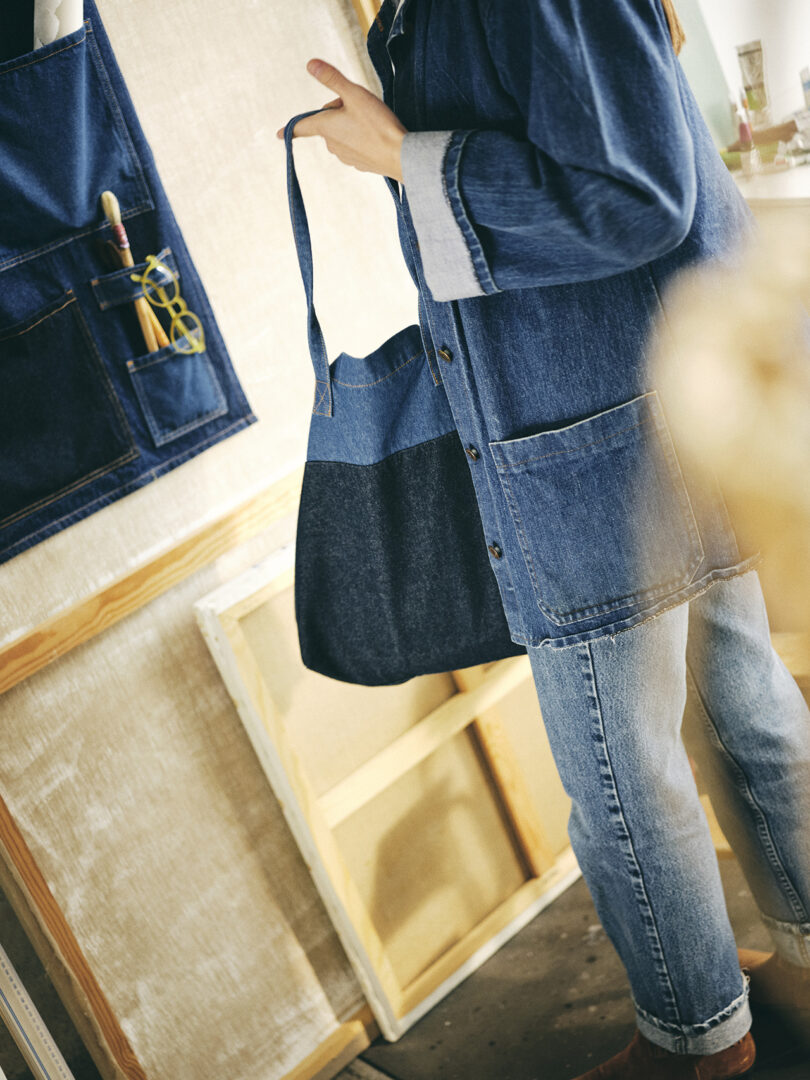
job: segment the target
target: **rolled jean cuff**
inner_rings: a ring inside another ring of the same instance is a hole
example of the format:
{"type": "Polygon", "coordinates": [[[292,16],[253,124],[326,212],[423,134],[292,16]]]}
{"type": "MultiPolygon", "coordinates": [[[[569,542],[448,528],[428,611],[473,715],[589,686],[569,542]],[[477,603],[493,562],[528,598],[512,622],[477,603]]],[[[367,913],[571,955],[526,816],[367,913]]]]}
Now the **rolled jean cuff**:
{"type": "Polygon", "coordinates": [[[731,1046],[743,1038],[752,1026],[752,1016],[749,1003],[749,976],[741,970],[744,991],[725,1008],[707,1021],[694,1025],[675,1025],[661,1020],[644,1010],[634,1001],[637,1025],[642,1035],[650,1041],[673,1053],[707,1055],[719,1052],[731,1046]]]}
{"type": "Polygon", "coordinates": [[[760,917],[767,928],[774,942],[777,952],[787,961],[801,967],[810,968],[810,922],[798,923],[777,920],[760,912],[760,917]]]}

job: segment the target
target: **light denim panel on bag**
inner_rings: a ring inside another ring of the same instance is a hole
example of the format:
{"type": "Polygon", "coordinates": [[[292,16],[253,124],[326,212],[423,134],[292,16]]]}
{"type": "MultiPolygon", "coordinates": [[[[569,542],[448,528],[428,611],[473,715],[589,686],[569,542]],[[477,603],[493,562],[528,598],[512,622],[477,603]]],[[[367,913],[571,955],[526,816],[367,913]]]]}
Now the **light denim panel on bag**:
{"type": "Polygon", "coordinates": [[[649,376],[647,358],[651,328],[659,318],[666,334],[667,284],[677,271],[710,258],[735,263],[754,221],[712,140],[675,54],[660,0],[616,0],[598,6],[571,0],[459,0],[451,4],[427,0],[384,0],[367,34],[367,50],[381,83],[383,99],[403,124],[400,242],[407,263],[414,252],[413,275],[461,443],[478,451],[467,460],[495,577],[514,642],[562,648],[629,628],[757,564],[759,553],[741,549],[719,486],[704,487],[676,446],[666,420],[666,401],[649,376]]]}
{"type": "MultiPolygon", "coordinates": [[[[292,131],[299,119],[322,110],[314,110],[292,117],[285,126],[290,217],[306,297],[308,345],[315,376],[315,390],[296,530],[294,596],[300,650],[304,666],[338,680],[365,685],[391,685],[417,676],[481,664],[526,651],[513,642],[490,566],[475,495],[462,446],[441,381],[438,358],[425,344],[430,332],[421,322],[397,331],[366,357],[341,353],[330,363],[313,302],[313,261],[307,217],[295,169],[292,131]]],[[[392,181],[387,182],[401,218],[401,207],[392,181]]],[[[417,266],[409,259],[408,268],[418,282],[417,266]]]]}
{"type": "Polygon", "coordinates": [[[4,417],[0,432],[0,563],[142,486],[256,421],[233,369],[206,294],[172,212],[94,1],[85,0],[82,28],[42,48],[0,62],[0,396],[4,417]],[[143,274],[147,255],[157,255],[177,275],[180,294],[203,326],[205,351],[189,354],[172,344],[148,353],[133,303],[144,291],[131,275],[143,274]],[[126,270],[110,258],[111,231],[99,199],[106,189],[117,196],[136,265],[126,270]]]}

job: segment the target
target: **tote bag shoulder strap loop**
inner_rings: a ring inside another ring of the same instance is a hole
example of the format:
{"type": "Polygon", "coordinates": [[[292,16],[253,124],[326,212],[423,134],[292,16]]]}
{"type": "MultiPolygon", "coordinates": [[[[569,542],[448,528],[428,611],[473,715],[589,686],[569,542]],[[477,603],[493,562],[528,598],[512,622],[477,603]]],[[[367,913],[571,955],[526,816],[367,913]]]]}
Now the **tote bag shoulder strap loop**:
{"type": "MultiPolygon", "coordinates": [[[[287,177],[288,199],[295,244],[307,302],[307,329],[309,349],[317,383],[319,398],[318,412],[332,416],[331,387],[328,356],[323,336],[313,303],[313,266],[311,242],[307,217],[295,168],[293,150],[293,128],[298,121],[307,116],[323,111],[325,107],[296,114],[285,124],[284,135],[287,158],[287,177]]],[[[395,184],[389,177],[385,177],[399,214],[403,213],[395,184]]]]}

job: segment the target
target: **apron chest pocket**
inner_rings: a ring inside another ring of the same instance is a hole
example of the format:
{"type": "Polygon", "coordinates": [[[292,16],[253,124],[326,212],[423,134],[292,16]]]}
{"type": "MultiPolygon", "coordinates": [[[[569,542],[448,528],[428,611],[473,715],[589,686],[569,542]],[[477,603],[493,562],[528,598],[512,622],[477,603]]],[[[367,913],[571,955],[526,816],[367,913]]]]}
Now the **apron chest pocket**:
{"type": "Polygon", "coordinates": [[[7,525],[112,470],[138,455],[127,421],[74,295],[69,291],[60,298],[14,326],[0,331],[0,399],[3,408],[0,429],[0,528],[7,525]]]}
{"type": "Polygon", "coordinates": [[[688,584],[703,560],[704,549],[657,392],[651,391],[573,424],[525,437],[489,443],[539,608],[554,624],[565,625],[619,609],[637,607],[688,584]]]}
{"type": "MultiPolygon", "coordinates": [[[[134,392],[153,443],[159,447],[228,412],[229,405],[205,344],[200,351],[190,352],[181,327],[171,343],[152,352],[125,360],[134,392]]],[[[147,261],[93,278],[90,284],[97,303],[105,318],[115,318],[123,307],[144,296],[143,278],[149,266],[147,261]]],[[[171,328],[165,303],[168,299],[176,303],[174,310],[180,312],[180,269],[170,247],[164,247],[154,258],[162,269],[159,274],[152,268],[152,284],[165,284],[167,290],[161,298],[152,290],[153,298],[161,302],[155,310],[164,312],[161,328],[170,336],[171,328]]],[[[185,309],[189,320],[193,316],[185,309]]],[[[192,332],[197,328],[189,323],[192,332]]],[[[193,301],[198,304],[198,294],[193,301]]]]}
{"type": "Polygon", "coordinates": [[[0,271],[106,225],[99,201],[100,192],[110,188],[118,195],[124,219],[154,207],[136,152],[98,49],[89,19],[83,27],[51,44],[0,64],[0,271]]]}

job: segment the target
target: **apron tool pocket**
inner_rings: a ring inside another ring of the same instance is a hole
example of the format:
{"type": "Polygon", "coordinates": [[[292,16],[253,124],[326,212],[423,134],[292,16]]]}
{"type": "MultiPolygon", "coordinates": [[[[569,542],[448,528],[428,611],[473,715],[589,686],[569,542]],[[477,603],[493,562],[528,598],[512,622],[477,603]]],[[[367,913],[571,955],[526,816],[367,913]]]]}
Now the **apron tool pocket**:
{"type": "MultiPolygon", "coordinates": [[[[126,361],[131,383],[154,445],[159,447],[228,412],[228,402],[206,347],[197,352],[183,351],[184,336],[181,329],[175,342],[126,361]]],[[[92,279],[89,283],[104,319],[115,320],[121,317],[121,311],[145,295],[142,280],[149,264],[142,262],[92,279]]],[[[179,312],[181,272],[171,248],[166,246],[154,257],[164,270],[169,269],[176,280],[172,283],[160,275],[153,276],[152,284],[164,282],[168,291],[163,298],[150,289],[156,299],[176,301],[174,311],[179,312]]],[[[167,337],[171,334],[170,310],[159,304],[155,309],[167,337]]],[[[194,291],[194,303],[199,306],[199,295],[194,291]]]]}
{"type": "Polygon", "coordinates": [[[89,19],[83,27],[51,44],[0,64],[0,271],[106,225],[99,201],[101,192],[109,188],[117,194],[124,219],[154,207],[129,132],[99,52],[89,19]]]}
{"type": "Polygon", "coordinates": [[[639,606],[690,583],[705,554],[657,391],[651,391],[578,422],[524,437],[489,443],[538,604],[551,621],[562,626],[618,609],[639,606]]]}
{"type": "Polygon", "coordinates": [[[207,352],[182,353],[171,344],[126,362],[133,386],[154,443],[158,447],[177,438],[207,422],[227,413],[228,404],[207,352]]]}
{"type": "Polygon", "coordinates": [[[139,455],[126,418],[73,293],[69,292],[10,328],[0,330],[0,399],[3,413],[0,428],[0,527],[6,526],[139,455]]]}
{"type": "MultiPolygon", "coordinates": [[[[122,267],[114,271],[102,274],[90,280],[89,284],[100,311],[107,311],[113,308],[131,304],[136,299],[144,296],[143,288],[133,280],[132,275],[143,275],[147,268],[147,262],[136,263],[131,267],[122,267]]],[[[167,266],[179,277],[179,268],[171,248],[166,246],[156,256],[159,261],[167,266]]]]}

